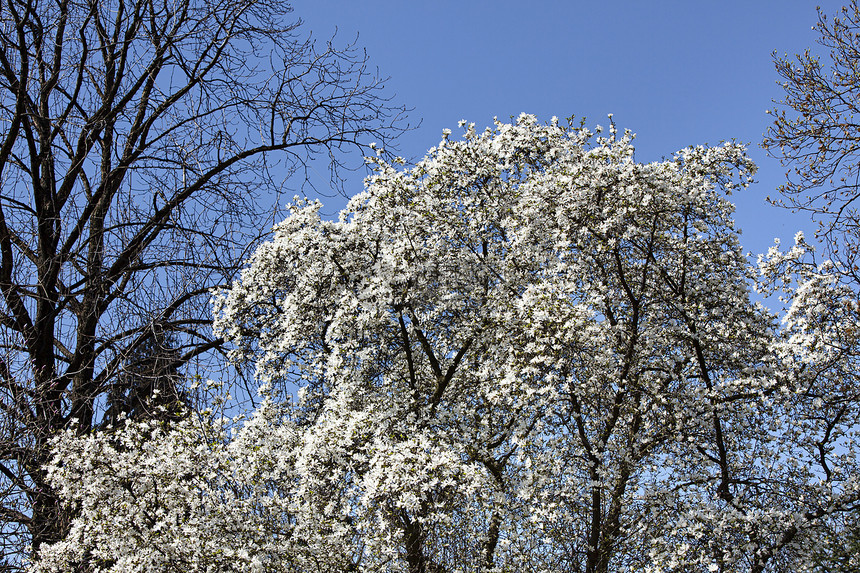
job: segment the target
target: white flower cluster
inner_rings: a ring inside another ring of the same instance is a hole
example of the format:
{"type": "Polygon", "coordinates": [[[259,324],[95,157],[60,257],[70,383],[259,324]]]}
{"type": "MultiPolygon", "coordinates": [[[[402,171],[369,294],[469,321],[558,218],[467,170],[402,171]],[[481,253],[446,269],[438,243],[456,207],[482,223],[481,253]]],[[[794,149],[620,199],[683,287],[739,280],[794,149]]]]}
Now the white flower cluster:
{"type": "Polygon", "coordinates": [[[173,571],[293,571],[294,555],[301,553],[292,545],[293,526],[289,519],[294,470],[295,429],[283,416],[280,407],[267,400],[228,442],[223,426],[190,418],[180,422],[128,421],[119,429],[78,436],[73,432],[62,433],[55,442],[55,458],[47,470],[65,500],[80,510],[66,539],[43,550],[31,570],[40,572],[81,570],[126,572],[173,571]]]}
{"type": "Polygon", "coordinates": [[[480,133],[470,124],[458,142],[448,135],[416,166],[405,170],[373,157],[375,173],[336,221],[322,220],[317,203],[297,201],[271,242],[259,247],[236,285],[215,297],[216,329],[236,345],[234,360],[254,360],[261,384],[299,384],[300,401],[280,412],[270,400],[231,441],[186,422],[172,429],[136,424],[110,435],[60,438],[52,477],[64,496],[82,509],[67,541],[44,549],[34,571],[70,570],[70,564],[87,562],[104,571],[513,571],[762,571],[787,564],[800,572],[831,518],[858,501],[856,344],[857,304],[824,266],[802,276],[784,325],[749,298],[752,286],[797,276],[775,250],[760,276],[741,251],[726,194],[746,185],[755,169],[739,145],[686,149],[667,162],[635,163],[631,133],[619,135],[613,123],[605,136],[525,116],[480,133]]]}

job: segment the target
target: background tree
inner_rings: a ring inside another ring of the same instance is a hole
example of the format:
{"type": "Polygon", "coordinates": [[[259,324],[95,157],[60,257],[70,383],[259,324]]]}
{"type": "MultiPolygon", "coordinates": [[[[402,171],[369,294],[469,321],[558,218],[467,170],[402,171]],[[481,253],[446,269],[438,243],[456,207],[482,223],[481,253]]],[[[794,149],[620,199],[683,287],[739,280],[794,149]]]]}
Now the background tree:
{"type": "Polygon", "coordinates": [[[0,560],[19,562],[24,547],[62,538],[68,521],[41,469],[48,458],[50,437],[74,424],[82,434],[97,426],[127,385],[129,365],[158,339],[173,342],[171,372],[221,345],[209,328],[208,290],[229,280],[246,249],[265,232],[267,215],[288,178],[302,173],[317,153],[337,168],[337,152],[368,139],[386,141],[399,114],[380,98],[381,81],[367,72],[365,56],[351,46],[318,45],[302,36],[288,4],[280,0],[179,0],[4,0],[0,8],[0,185],[0,486],[0,560]]]}
{"type": "Polygon", "coordinates": [[[829,254],[842,262],[843,271],[860,285],[860,174],[860,2],[853,0],[836,15],[829,16],[819,9],[817,23],[813,28],[819,33],[818,44],[825,50],[822,57],[808,49],[795,57],[773,55],[785,95],[772,113],[774,121],[765,136],[763,144],[770,154],[781,159],[788,169],[785,183],[779,188],[787,206],[809,212],[819,224],[819,235],[825,244],[829,254]]]}
{"type": "Polygon", "coordinates": [[[124,418],[139,419],[143,418],[162,419],[172,419],[190,412],[188,389],[183,388],[183,373],[179,370],[182,361],[173,341],[156,325],[153,325],[153,330],[140,346],[132,351],[122,367],[123,371],[111,385],[106,399],[102,425],[118,426],[124,418]]]}

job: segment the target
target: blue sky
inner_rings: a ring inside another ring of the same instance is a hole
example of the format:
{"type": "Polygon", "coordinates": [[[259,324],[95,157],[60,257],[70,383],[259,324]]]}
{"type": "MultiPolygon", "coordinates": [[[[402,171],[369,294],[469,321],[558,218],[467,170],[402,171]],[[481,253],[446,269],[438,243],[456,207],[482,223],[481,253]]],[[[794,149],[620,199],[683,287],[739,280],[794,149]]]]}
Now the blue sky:
{"type": "MultiPolygon", "coordinates": [[[[808,216],[771,207],[765,202],[784,178],[784,169],[757,145],[770,122],[766,112],[781,95],[771,57],[772,52],[795,54],[815,44],[816,3],[790,0],[704,1],[619,0],[579,1],[440,0],[433,2],[381,0],[319,0],[295,3],[295,13],[318,40],[325,40],[337,30],[337,42],[346,42],[356,37],[381,75],[389,77],[385,87],[396,102],[413,108],[409,120],[422,125],[399,139],[399,154],[414,159],[438,142],[442,128],[451,128],[458,135],[457,122],[463,118],[484,128],[496,116],[505,119],[527,111],[545,121],[553,117],[586,116],[587,125],[604,124],[610,112],[620,128],[635,131],[638,161],[658,160],[685,146],[733,139],[749,144],[749,152],[759,167],[756,184],[735,199],[744,248],[755,253],[765,251],[775,236],[790,244],[796,229],[812,230],[808,216]]],[[[841,7],[841,2],[818,2],[831,15],[841,7]]],[[[343,204],[326,197],[323,201],[332,212],[343,204]]],[[[361,190],[361,173],[349,187],[361,190]]]]}

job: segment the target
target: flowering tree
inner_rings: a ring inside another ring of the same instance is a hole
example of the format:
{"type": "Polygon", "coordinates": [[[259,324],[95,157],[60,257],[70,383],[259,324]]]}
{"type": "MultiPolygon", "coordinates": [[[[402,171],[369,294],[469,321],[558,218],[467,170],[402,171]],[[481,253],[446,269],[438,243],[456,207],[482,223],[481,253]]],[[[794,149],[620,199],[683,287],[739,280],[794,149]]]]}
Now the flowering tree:
{"type": "MultiPolygon", "coordinates": [[[[236,464],[180,487],[183,472],[158,470],[146,460],[162,455],[164,468],[201,444],[186,420],[173,429],[189,443],[174,448],[170,431],[125,449],[87,437],[61,441],[51,475],[70,501],[103,509],[82,514],[71,541],[43,549],[38,571],[62,570],[89,550],[105,570],[125,570],[122,538],[161,556],[177,545],[199,548],[194,560],[149,562],[170,570],[222,570],[214,555],[232,555],[270,570],[443,572],[448,571],[761,571],[806,568],[813,543],[858,500],[855,367],[857,302],[798,246],[784,254],[775,248],[756,270],[742,254],[726,194],[745,185],[754,168],[739,145],[686,149],[667,162],[635,163],[631,135],[539,124],[529,115],[515,121],[478,134],[470,125],[462,142],[445,138],[422,162],[405,171],[378,158],[365,192],[353,198],[337,222],[321,220],[318,203],[297,202],[270,242],[258,248],[238,283],[216,298],[216,330],[236,344],[235,360],[254,360],[263,385],[299,385],[299,401],[276,416],[258,415],[225,447],[236,464]],[[137,515],[144,496],[111,489],[114,460],[140,454],[131,483],[157,483],[165,498],[144,486],[157,519],[118,529],[109,522],[137,515]],[[784,288],[790,306],[783,325],[749,297],[756,280],[761,288],[784,288]],[[244,497],[233,494],[248,487],[245,466],[282,468],[264,479],[270,489],[244,497]],[[260,536],[251,555],[233,549],[246,546],[245,526],[260,536]],[[198,499],[225,504],[225,510],[197,510],[198,499]],[[206,534],[186,535],[211,515],[206,534]],[[105,472],[91,470],[93,458],[105,459],[105,472]],[[96,455],[84,450],[97,442],[109,445],[96,455]]],[[[210,466],[195,461],[191,476],[210,466]]]]}
{"type": "Polygon", "coordinates": [[[55,441],[59,464],[49,470],[64,499],[79,503],[80,512],[65,540],[51,546],[33,568],[37,571],[112,571],[135,572],[160,571],[265,571],[272,563],[287,563],[298,551],[293,547],[287,494],[293,482],[295,429],[281,418],[284,410],[267,399],[230,441],[224,441],[223,424],[186,419],[170,423],[149,419],[134,422],[129,418],[115,431],[96,432],[82,438],[69,431],[55,441]]]}

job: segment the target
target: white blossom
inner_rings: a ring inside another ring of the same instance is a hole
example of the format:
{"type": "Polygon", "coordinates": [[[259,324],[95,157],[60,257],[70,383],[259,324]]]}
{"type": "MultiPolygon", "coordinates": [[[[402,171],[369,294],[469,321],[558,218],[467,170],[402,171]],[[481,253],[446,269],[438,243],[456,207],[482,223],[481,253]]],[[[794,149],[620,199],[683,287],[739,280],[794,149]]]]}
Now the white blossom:
{"type": "Polygon", "coordinates": [[[635,163],[630,132],[569,129],[524,115],[480,133],[469,123],[462,140],[443,139],[419,164],[405,170],[372,157],[375,172],[335,222],[320,218],[320,203],[297,200],[270,242],[257,249],[236,285],[215,296],[216,330],[236,345],[234,359],[254,361],[261,385],[300,387],[298,404],[277,406],[270,400],[229,439],[186,421],[168,429],[131,424],[116,434],[60,438],[51,476],[66,498],[82,507],[68,540],[45,549],[34,571],[54,571],[86,558],[106,571],[166,570],[463,571],[803,571],[831,520],[858,501],[856,353],[858,305],[833,266],[806,263],[803,244],[785,254],[774,248],[755,268],[742,254],[727,195],[746,186],[755,168],[738,144],[684,149],[667,162],[635,163]],[[781,319],[750,299],[753,290],[785,293],[787,307],[781,319]]]}

